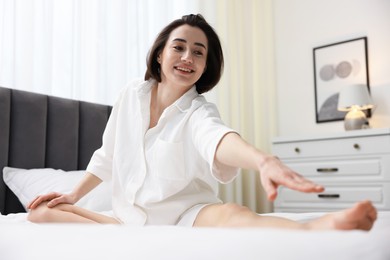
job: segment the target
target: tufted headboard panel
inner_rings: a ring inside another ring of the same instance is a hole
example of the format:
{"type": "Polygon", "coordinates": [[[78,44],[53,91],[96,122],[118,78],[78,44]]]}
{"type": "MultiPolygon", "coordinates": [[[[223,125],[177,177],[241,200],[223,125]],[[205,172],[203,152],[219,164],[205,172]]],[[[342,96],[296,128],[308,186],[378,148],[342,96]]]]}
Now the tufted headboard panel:
{"type": "MultiPolygon", "coordinates": [[[[94,151],[101,146],[102,135],[111,111],[110,106],[62,98],[0,87],[0,167],[1,173],[4,166],[28,169],[37,168],[49,168],[62,169],[66,171],[85,169],[94,151]]],[[[16,196],[8,188],[0,177],[0,210],[2,214],[24,212],[23,208],[16,196]]]]}

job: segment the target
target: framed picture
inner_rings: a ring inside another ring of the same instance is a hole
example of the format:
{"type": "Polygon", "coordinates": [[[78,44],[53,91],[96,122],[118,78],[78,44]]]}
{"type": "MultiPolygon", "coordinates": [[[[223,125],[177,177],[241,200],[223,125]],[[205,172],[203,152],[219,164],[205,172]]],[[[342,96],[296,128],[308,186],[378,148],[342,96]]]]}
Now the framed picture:
{"type": "Polygon", "coordinates": [[[343,86],[355,84],[366,84],[369,89],[368,63],[367,44],[367,37],[358,38],[313,48],[314,75],[315,91],[316,121],[318,123],[343,120],[345,116],[346,112],[338,111],[337,109],[339,94],[343,86]]]}

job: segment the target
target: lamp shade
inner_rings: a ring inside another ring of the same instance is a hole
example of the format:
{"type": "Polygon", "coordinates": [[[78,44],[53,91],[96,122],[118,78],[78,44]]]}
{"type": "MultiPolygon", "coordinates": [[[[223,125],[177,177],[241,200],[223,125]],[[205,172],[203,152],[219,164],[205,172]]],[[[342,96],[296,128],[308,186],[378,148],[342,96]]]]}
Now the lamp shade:
{"type": "Polygon", "coordinates": [[[374,107],[371,97],[368,91],[368,87],[366,85],[360,84],[362,85],[350,85],[343,87],[339,95],[338,106],[338,110],[341,111],[349,111],[353,108],[351,107],[356,107],[361,110],[363,110],[370,109],[374,107]]]}

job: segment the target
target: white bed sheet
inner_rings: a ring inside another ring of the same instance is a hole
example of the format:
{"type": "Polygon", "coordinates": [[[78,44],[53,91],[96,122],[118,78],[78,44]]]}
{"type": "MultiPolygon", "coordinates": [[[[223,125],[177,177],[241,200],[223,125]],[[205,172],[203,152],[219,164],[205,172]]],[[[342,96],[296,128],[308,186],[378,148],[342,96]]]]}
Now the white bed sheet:
{"type": "MultiPolygon", "coordinates": [[[[136,259],[237,259],[243,260],[258,259],[284,259],[291,260],[314,259],[319,260],[340,259],[347,260],[351,259],[390,260],[390,212],[380,212],[379,217],[374,227],[370,232],[358,231],[324,231],[314,232],[273,229],[260,229],[252,228],[238,229],[216,228],[192,228],[172,226],[156,226],[138,227],[106,225],[50,224],[38,225],[27,222],[25,213],[13,214],[6,216],[0,216],[0,259],[9,260],[39,259],[43,260],[50,259],[84,259],[105,260],[136,259]]],[[[276,213],[270,215],[276,215],[304,221],[318,216],[319,213],[276,213]]]]}

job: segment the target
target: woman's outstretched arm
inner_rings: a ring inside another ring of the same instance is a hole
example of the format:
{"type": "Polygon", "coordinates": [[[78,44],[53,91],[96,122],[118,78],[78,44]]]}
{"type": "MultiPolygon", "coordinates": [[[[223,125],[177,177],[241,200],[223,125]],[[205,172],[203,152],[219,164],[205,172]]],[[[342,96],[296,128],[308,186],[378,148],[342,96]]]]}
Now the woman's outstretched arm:
{"type": "Polygon", "coordinates": [[[324,187],[314,183],[289,168],[285,165],[276,157],[265,153],[256,148],[248,143],[235,133],[228,133],[223,137],[218,146],[215,157],[217,163],[221,163],[227,165],[246,169],[259,170],[261,182],[267,194],[269,200],[273,201],[277,195],[277,186],[282,185],[292,189],[304,192],[322,192],[324,187]]]}

